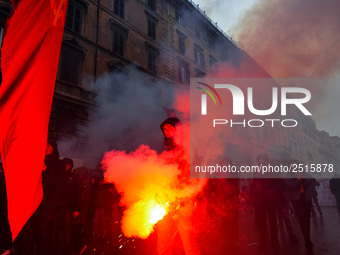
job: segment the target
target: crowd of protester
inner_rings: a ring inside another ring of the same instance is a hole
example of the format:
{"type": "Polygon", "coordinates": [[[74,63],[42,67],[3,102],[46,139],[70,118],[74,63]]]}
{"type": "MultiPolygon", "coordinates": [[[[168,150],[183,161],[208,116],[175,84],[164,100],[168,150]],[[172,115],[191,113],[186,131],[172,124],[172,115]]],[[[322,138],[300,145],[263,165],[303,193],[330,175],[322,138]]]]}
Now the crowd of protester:
{"type": "MultiPolygon", "coordinates": [[[[0,246],[1,254],[36,255],[63,255],[82,254],[91,240],[111,240],[119,238],[120,232],[119,223],[124,209],[119,206],[120,195],[113,184],[103,182],[103,173],[99,170],[89,171],[85,166],[74,168],[72,158],[60,158],[56,141],[48,141],[45,160],[45,168],[42,173],[44,196],[40,206],[21,231],[13,244],[11,239],[6,212],[6,192],[3,171],[0,175],[0,223],[1,227],[0,246]]],[[[241,210],[253,215],[260,250],[280,248],[278,225],[284,225],[287,231],[290,243],[294,245],[304,244],[307,250],[313,249],[313,243],[310,237],[310,216],[316,214],[314,204],[321,217],[322,212],[317,199],[316,187],[320,185],[316,179],[299,176],[293,176],[287,179],[274,179],[254,178],[248,182],[249,186],[240,186],[240,180],[233,178],[209,179],[204,189],[194,200],[196,209],[201,216],[195,225],[200,226],[200,232],[196,236],[204,235],[203,241],[192,247],[193,241],[184,237],[193,237],[189,232],[183,231],[183,224],[180,220],[166,219],[160,222],[157,227],[158,241],[160,245],[163,233],[165,240],[161,249],[159,245],[154,245],[154,254],[166,254],[169,230],[161,226],[165,222],[169,222],[180,230],[182,241],[177,243],[176,249],[180,249],[178,243],[188,246],[181,249],[184,255],[187,249],[192,249],[192,254],[200,254],[199,250],[206,249],[212,243],[218,242],[221,247],[240,246],[240,233],[239,226],[241,210]],[[297,228],[293,228],[292,217],[296,217],[304,240],[298,238],[297,228]],[[190,242],[190,247],[184,242],[190,242]]],[[[340,214],[340,179],[336,176],[330,182],[330,189],[336,198],[338,211],[340,214]]],[[[256,159],[258,164],[268,164],[270,160],[268,154],[260,154],[256,159]]],[[[232,165],[232,159],[225,157],[223,164],[232,165]]],[[[189,227],[187,218],[184,217],[185,227],[189,227]]],[[[193,203],[183,202],[189,205],[193,203]]]]}
{"type": "Polygon", "coordinates": [[[11,237],[7,215],[5,180],[3,172],[1,172],[0,179],[0,193],[1,197],[0,214],[0,223],[1,227],[0,240],[0,248],[1,254],[31,255],[63,255],[80,254],[85,249],[87,244],[90,239],[99,238],[111,238],[113,234],[117,234],[119,231],[113,223],[120,220],[121,215],[121,211],[118,205],[120,197],[112,183],[103,183],[103,176],[101,171],[91,171],[92,175],[85,166],[73,169],[73,160],[69,158],[60,159],[57,143],[50,139],[47,144],[45,160],[45,165],[42,174],[44,196],[42,201],[35,213],[28,221],[13,243],[11,243],[11,237]]]}

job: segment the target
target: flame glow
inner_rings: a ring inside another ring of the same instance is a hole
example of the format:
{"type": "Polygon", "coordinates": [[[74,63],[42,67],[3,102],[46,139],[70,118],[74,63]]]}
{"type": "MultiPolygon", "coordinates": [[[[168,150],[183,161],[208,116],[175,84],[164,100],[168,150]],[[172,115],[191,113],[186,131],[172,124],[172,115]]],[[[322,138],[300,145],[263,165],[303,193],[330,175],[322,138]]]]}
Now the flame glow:
{"type": "Polygon", "coordinates": [[[165,216],[167,212],[166,208],[158,204],[154,204],[156,205],[150,205],[153,207],[150,210],[150,217],[148,222],[151,224],[155,224],[156,223],[160,220],[165,216]]]}
{"type": "Polygon", "coordinates": [[[124,213],[124,217],[122,221],[122,229],[124,234],[129,237],[136,236],[142,238],[147,238],[153,231],[155,224],[160,220],[168,213],[169,209],[168,205],[165,203],[156,202],[155,200],[142,200],[136,203],[135,203],[124,213]]]}
{"type": "Polygon", "coordinates": [[[162,219],[170,210],[170,205],[175,205],[182,199],[192,198],[200,191],[206,182],[200,179],[187,179],[185,187],[177,176],[183,176],[181,170],[189,172],[189,165],[184,163],[189,161],[183,160],[178,151],[165,151],[160,154],[144,145],[142,145],[134,151],[127,153],[124,151],[113,151],[105,153],[102,164],[105,171],[105,181],[115,183],[118,191],[122,193],[120,204],[125,208],[121,222],[122,233],[127,237],[132,237],[147,238],[153,232],[155,224],[162,219]]]}

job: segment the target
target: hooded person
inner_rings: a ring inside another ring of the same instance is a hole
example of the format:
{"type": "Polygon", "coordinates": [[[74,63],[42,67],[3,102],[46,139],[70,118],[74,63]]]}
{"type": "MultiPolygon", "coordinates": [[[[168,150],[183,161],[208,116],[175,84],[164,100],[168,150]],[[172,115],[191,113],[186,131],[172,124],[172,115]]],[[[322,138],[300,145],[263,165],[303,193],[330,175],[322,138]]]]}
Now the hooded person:
{"type": "MultiPolygon", "coordinates": [[[[310,221],[311,211],[313,192],[315,187],[313,178],[307,173],[293,173],[293,178],[285,179],[289,190],[289,195],[290,201],[294,209],[298,219],[300,228],[304,238],[306,248],[310,251],[313,247],[313,244],[311,240],[310,233],[310,221]]],[[[296,161],[292,161],[292,164],[300,164],[296,161]]]]}
{"type": "Polygon", "coordinates": [[[74,212],[76,212],[76,189],[74,177],[72,170],[74,165],[72,158],[63,158],[63,162],[65,163],[66,167],[63,180],[63,209],[64,241],[64,255],[70,255],[72,251],[71,249],[72,233],[72,221],[74,212]]]}
{"type": "Polygon", "coordinates": [[[329,185],[331,193],[335,196],[336,200],[337,210],[340,215],[340,183],[339,174],[337,173],[335,173],[333,178],[329,181],[329,185]]]}
{"type": "MultiPolygon", "coordinates": [[[[193,255],[200,254],[198,244],[196,239],[193,221],[193,215],[194,205],[192,200],[184,200],[180,201],[174,210],[170,211],[162,220],[157,223],[157,255],[178,254],[182,250],[185,254],[189,254],[193,255]]],[[[160,127],[164,135],[164,145],[166,151],[175,151],[173,160],[178,163],[178,167],[181,171],[178,177],[178,180],[183,189],[186,184],[187,186],[190,172],[187,167],[188,163],[183,157],[182,145],[175,143],[175,136],[178,129],[182,124],[180,120],[176,117],[168,117],[160,126],[160,127]]]]}
{"type": "Polygon", "coordinates": [[[72,159],[70,158],[63,158],[64,163],[65,161],[66,169],[66,173],[71,173],[73,169],[74,163],[72,159]]]}
{"type": "Polygon", "coordinates": [[[190,178],[189,159],[185,159],[185,153],[184,148],[180,141],[175,141],[176,135],[178,136],[181,131],[182,123],[177,117],[170,117],[161,123],[160,128],[164,135],[164,150],[170,152],[174,152],[172,156],[174,158],[172,159],[178,166],[179,170],[181,170],[181,174],[177,176],[179,186],[186,185],[190,183],[190,178]]]}
{"type": "Polygon", "coordinates": [[[44,193],[39,215],[41,231],[43,239],[42,241],[43,249],[42,253],[51,255],[59,253],[57,242],[57,237],[61,229],[61,223],[63,216],[63,184],[66,167],[65,163],[59,159],[59,152],[56,141],[48,140],[46,149],[45,162],[46,167],[42,174],[43,184],[43,191],[44,193]]]}
{"type": "Polygon", "coordinates": [[[75,185],[75,189],[76,199],[74,216],[73,223],[73,244],[74,252],[79,254],[84,246],[86,244],[82,242],[85,240],[87,228],[87,216],[89,207],[91,192],[91,183],[89,179],[89,170],[85,166],[74,168],[75,185]]]}
{"type": "Polygon", "coordinates": [[[65,164],[59,158],[59,153],[57,143],[50,139],[47,143],[45,155],[44,166],[42,174],[43,194],[42,202],[36,211],[27,222],[13,244],[16,254],[33,254],[35,249],[37,249],[40,255],[48,255],[59,254],[57,249],[58,247],[56,240],[60,227],[60,222],[62,218],[62,203],[63,177],[65,170],[65,164]]]}
{"type": "Polygon", "coordinates": [[[42,203],[45,205],[59,206],[62,205],[62,192],[63,190],[61,184],[64,174],[66,170],[66,163],[59,159],[59,152],[56,141],[49,140],[47,144],[45,160],[45,164],[46,168],[43,172],[43,188],[44,194],[42,203]]]}
{"type": "Polygon", "coordinates": [[[174,136],[176,132],[176,128],[181,125],[182,125],[181,121],[178,118],[174,117],[170,117],[161,123],[160,127],[164,135],[164,145],[167,151],[168,150],[173,150],[178,146],[175,144],[174,137],[174,136]]]}

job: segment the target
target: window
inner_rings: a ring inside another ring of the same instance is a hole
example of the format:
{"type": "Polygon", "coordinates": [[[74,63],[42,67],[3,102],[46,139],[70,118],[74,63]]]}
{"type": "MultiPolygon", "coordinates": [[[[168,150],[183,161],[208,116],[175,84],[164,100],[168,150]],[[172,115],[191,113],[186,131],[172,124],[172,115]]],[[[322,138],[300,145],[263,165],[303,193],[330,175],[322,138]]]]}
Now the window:
{"type": "Polygon", "coordinates": [[[179,76],[179,80],[181,83],[185,83],[189,84],[190,82],[190,75],[189,64],[186,62],[180,59],[179,59],[178,63],[179,71],[178,69],[179,76]]]}
{"type": "Polygon", "coordinates": [[[202,71],[198,69],[196,69],[196,78],[200,78],[205,76],[206,74],[202,71]]]}
{"type": "Polygon", "coordinates": [[[113,31],[113,52],[118,55],[124,57],[125,57],[126,53],[126,47],[128,32],[127,30],[117,24],[113,23],[112,25],[113,31]]]}
{"type": "Polygon", "coordinates": [[[148,19],[148,35],[151,39],[156,40],[156,23],[153,19],[149,18],[148,19]]]}
{"type": "Polygon", "coordinates": [[[203,49],[197,46],[195,46],[194,51],[195,63],[203,67],[205,67],[205,63],[204,58],[203,49]]]}
{"type": "Polygon", "coordinates": [[[228,56],[228,50],[226,49],[224,50],[223,50],[221,55],[220,56],[223,62],[224,61],[228,61],[229,57],[228,56]]]}
{"type": "Polygon", "coordinates": [[[76,111],[72,110],[77,107],[72,104],[64,102],[60,102],[58,99],[57,103],[56,116],[56,122],[55,131],[59,133],[71,135],[72,134],[76,134],[77,130],[77,120],[76,111]]]}
{"type": "Polygon", "coordinates": [[[215,33],[212,31],[208,31],[207,34],[207,42],[210,49],[214,48],[216,43],[217,37],[216,33],[215,33]]]}
{"type": "Polygon", "coordinates": [[[218,63],[217,59],[216,59],[210,55],[209,58],[209,64],[210,68],[213,73],[216,71],[217,67],[217,63],[218,63]]]}
{"type": "Polygon", "coordinates": [[[71,51],[66,49],[62,49],[61,52],[61,66],[59,79],[68,82],[74,85],[78,85],[79,77],[79,69],[81,61],[81,56],[71,51]]]}
{"type": "Polygon", "coordinates": [[[182,25],[183,24],[183,20],[182,13],[177,9],[176,8],[175,17],[175,18],[178,23],[182,25]]]}
{"type": "Polygon", "coordinates": [[[85,52],[79,45],[76,40],[68,40],[63,42],[61,51],[59,69],[59,76],[58,76],[60,80],[74,85],[80,85],[81,80],[80,77],[82,66],[83,60],[85,56],[85,52]]]}
{"type": "Polygon", "coordinates": [[[79,5],[73,2],[69,2],[68,6],[67,11],[65,26],[75,32],[76,32],[80,34],[81,32],[82,18],[83,12],[83,8],[79,5]]]}
{"type": "Polygon", "coordinates": [[[207,32],[205,30],[201,32],[201,39],[204,43],[208,45],[208,42],[209,40],[207,32]]]}
{"type": "Polygon", "coordinates": [[[145,11],[147,18],[147,35],[148,35],[150,39],[156,40],[156,26],[159,20],[157,18],[154,14],[146,10],[145,11]]]}
{"type": "Polygon", "coordinates": [[[195,37],[200,40],[201,38],[201,32],[199,27],[197,26],[195,26],[195,37]]]}
{"type": "Polygon", "coordinates": [[[147,52],[147,70],[153,74],[157,74],[158,58],[159,54],[158,50],[150,46],[147,46],[146,50],[147,52]]]}
{"type": "Polygon", "coordinates": [[[113,42],[114,42],[113,48],[113,52],[121,56],[125,56],[125,51],[126,39],[126,35],[118,30],[117,30],[115,31],[114,32],[114,38],[113,42]]]}
{"type": "Polygon", "coordinates": [[[156,10],[156,0],[147,0],[147,3],[150,9],[155,10],[156,10]]]}
{"type": "Polygon", "coordinates": [[[125,0],[114,0],[114,14],[122,18],[124,18],[125,2],[125,0]]]}
{"type": "Polygon", "coordinates": [[[185,54],[185,44],[186,36],[181,33],[178,30],[178,47],[179,51],[183,54],[185,54]]]}

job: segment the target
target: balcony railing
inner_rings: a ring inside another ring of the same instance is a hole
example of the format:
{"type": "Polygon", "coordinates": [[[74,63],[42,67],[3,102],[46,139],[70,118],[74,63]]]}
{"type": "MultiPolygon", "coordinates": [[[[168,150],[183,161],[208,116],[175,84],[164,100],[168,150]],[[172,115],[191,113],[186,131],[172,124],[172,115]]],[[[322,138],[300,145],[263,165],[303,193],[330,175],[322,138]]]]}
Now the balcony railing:
{"type": "Polygon", "coordinates": [[[225,32],[217,25],[217,22],[215,22],[207,15],[206,14],[203,10],[199,8],[198,4],[197,4],[191,0],[187,0],[190,4],[204,16],[216,29],[230,41],[236,46],[237,46],[236,43],[232,37],[231,37],[225,32]]]}

